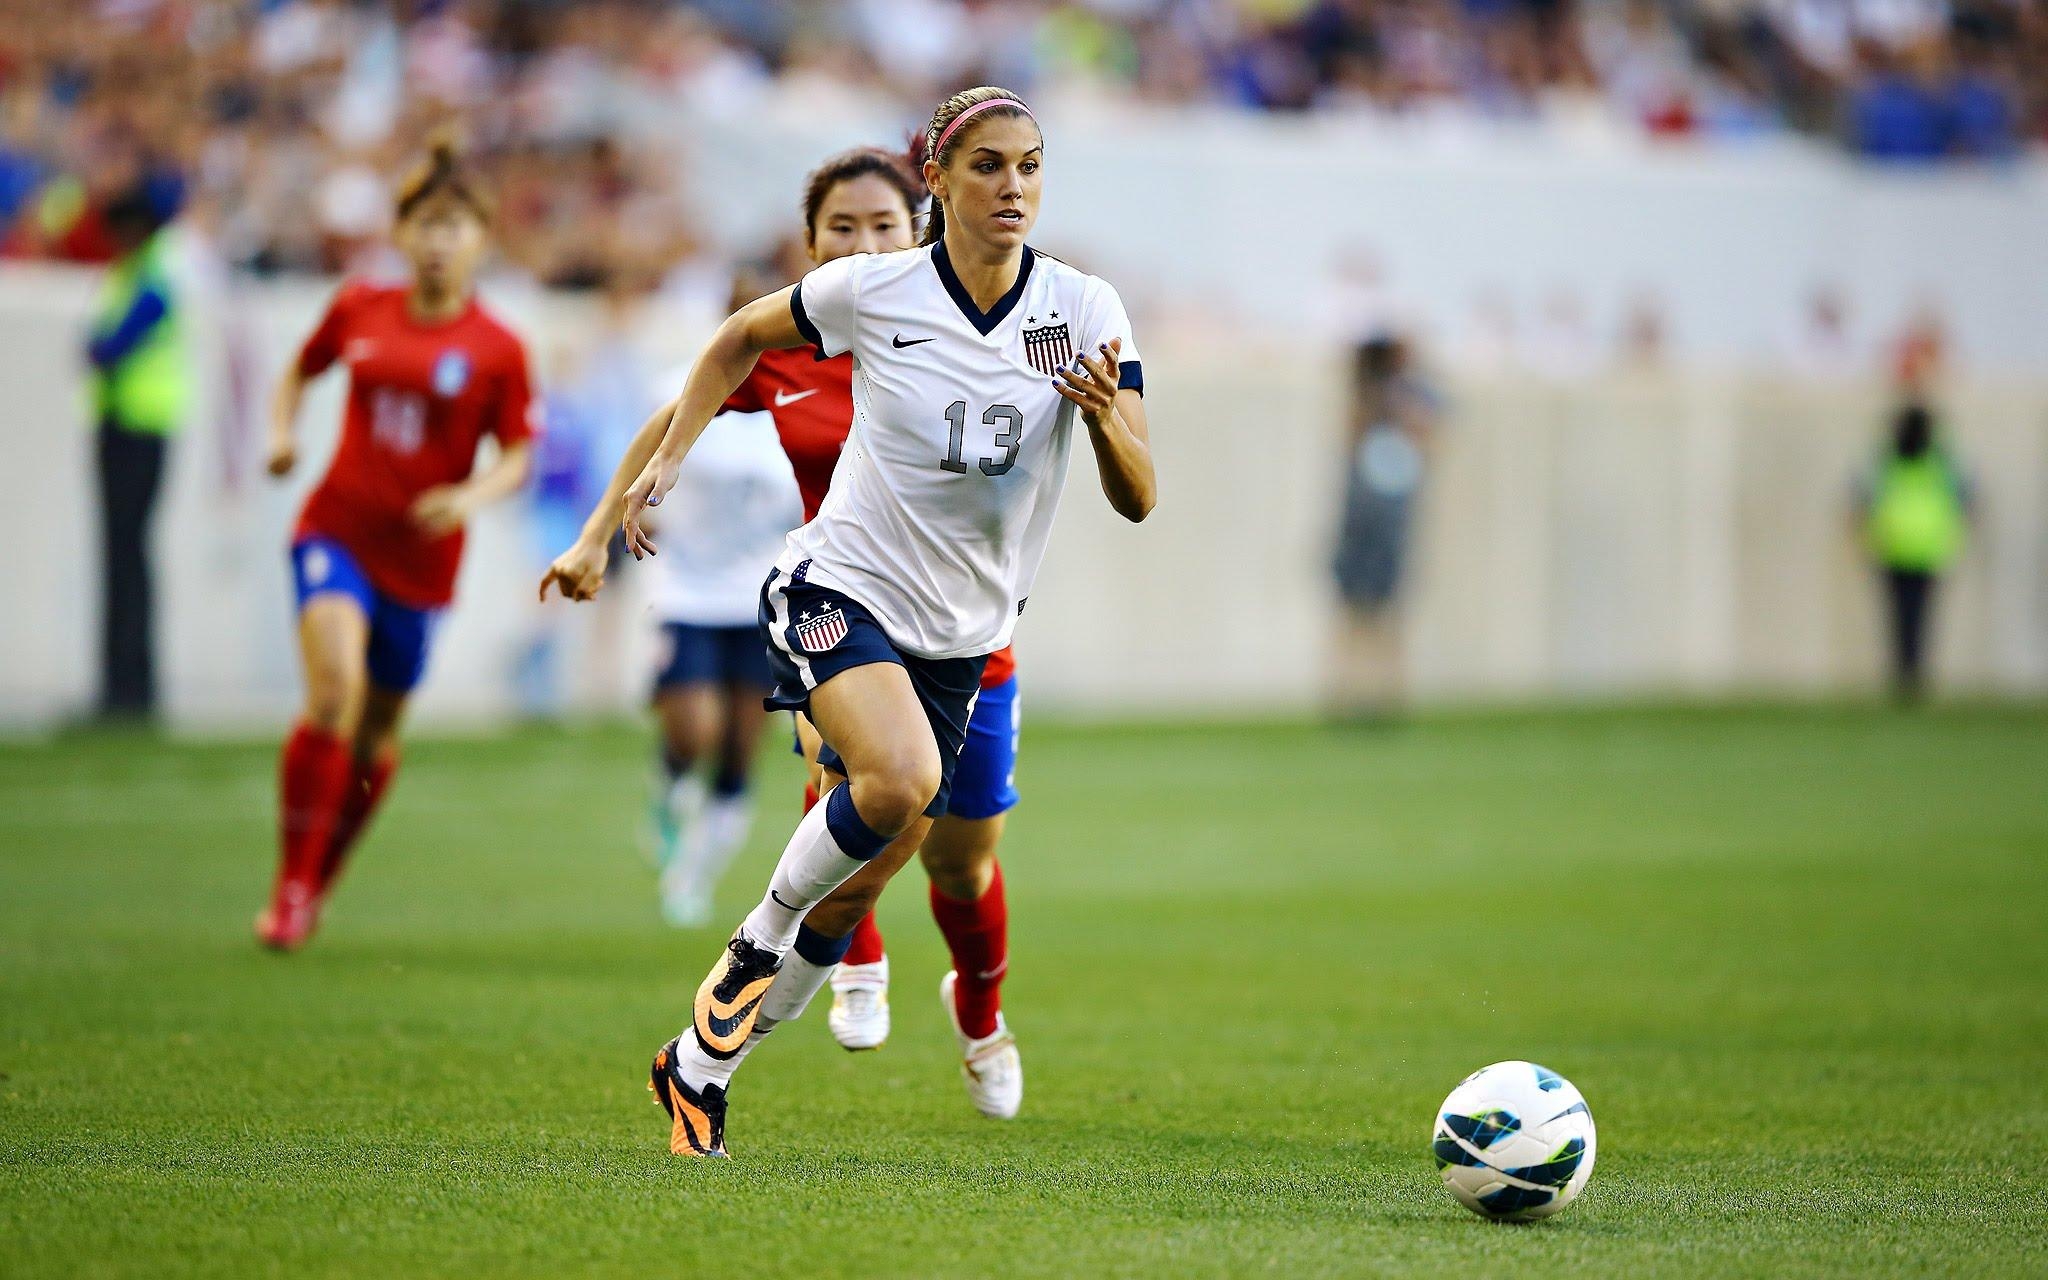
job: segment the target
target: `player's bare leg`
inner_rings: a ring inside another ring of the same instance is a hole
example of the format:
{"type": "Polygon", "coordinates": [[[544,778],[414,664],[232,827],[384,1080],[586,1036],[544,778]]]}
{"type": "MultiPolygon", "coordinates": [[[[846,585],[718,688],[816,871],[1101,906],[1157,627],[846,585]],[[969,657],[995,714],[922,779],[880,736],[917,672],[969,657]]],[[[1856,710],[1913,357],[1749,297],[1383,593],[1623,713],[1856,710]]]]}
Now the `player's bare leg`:
{"type": "MultiPolygon", "coordinates": [[[[798,825],[773,873],[767,894],[741,925],[697,993],[691,1028],[665,1048],[657,1061],[655,1092],[674,1120],[670,1149],[678,1154],[722,1154],[726,1086],[762,1014],[764,1002],[809,912],[834,891],[895,848],[891,861],[898,869],[924,838],[924,811],[942,783],[942,766],[928,721],[904,667],[881,661],[841,671],[811,692],[811,713],[823,736],[833,744],[847,767],[849,781],[836,787],[798,825]]],[[[886,879],[876,867],[872,888],[855,889],[853,896],[871,903],[886,879]]],[[[849,931],[858,914],[845,920],[849,931]]]]}
{"type": "Polygon", "coordinates": [[[1023,1077],[1019,1053],[1000,1008],[1000,985],[1008,969],[1006,901],[996,852],[1005,826],[1004,814],[978,819],[947,817],[937,822],[919,853],[929,877],[931,910],[946,939],[955,967],[941,981],[940,994],[961,1050],[963,1079],[972,1102],[983,1115],[1004,1119],[1015,1117],[1022,1103],[1023,1077]]]}
{"type": "Polygon", "coordinates": [[[299,720],[283,747],[280,763],[280,860],[269,904],[255,924],[259,940],[273,949],[289,950],[305,943],[317,924],[319,877],[352,771],[353,741],[366,694],[369,621],[358,601],[344,593],[332,592],[311,596],[299,614],[298,638],[307,693],[299,720]]]}

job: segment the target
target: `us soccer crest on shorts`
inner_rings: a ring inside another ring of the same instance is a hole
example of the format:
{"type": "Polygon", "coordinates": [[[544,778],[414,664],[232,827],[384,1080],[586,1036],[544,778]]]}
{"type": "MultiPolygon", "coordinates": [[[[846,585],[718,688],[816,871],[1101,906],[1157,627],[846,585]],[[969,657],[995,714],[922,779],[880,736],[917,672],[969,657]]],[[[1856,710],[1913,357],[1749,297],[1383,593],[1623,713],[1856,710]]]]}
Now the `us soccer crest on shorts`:
{"type": "Polygon", "coordinates": [[[794,628],[795,640],[798,648],[807,653],[818,653],[828,651],[847,636],[849,627],[843,608],[834,608],[814,616],[808,610],[800,616],[794,628]]]}
{"type": "Polygon", "coordinates": [[[1070,362],[1074,354],[1069,326],[1061,320],[1058,311],[1053,311],[1042,321],[1038,316],[1028,316],[1022,331],[1027,361],[1036,371],[1049,377],[1060,367],[1070,362]]]}

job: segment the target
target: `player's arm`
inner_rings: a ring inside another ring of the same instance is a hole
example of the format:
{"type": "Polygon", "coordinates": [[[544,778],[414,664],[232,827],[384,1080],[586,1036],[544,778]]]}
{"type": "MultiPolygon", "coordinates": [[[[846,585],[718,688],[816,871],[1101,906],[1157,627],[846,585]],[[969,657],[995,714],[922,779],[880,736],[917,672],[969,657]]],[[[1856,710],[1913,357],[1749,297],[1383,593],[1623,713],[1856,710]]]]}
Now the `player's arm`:
{"type": "Polygon", "coordinates": [[[306,388],[337,360],[360,292],[354,285],[344,285],[335,295],[317,326],[284,370],[271,399],[266,468],[271,476],[281,477],[289,473],[296,461],[295,426],[306,388]]]}
{"type": "Polygon", "coordinates": [[[545,573],[538,589],[543,602],[552,585],[566,598],[580,601],[592,599],[602,586],[609,558],[608,547],[612,533],[623,520],[625,493],[646,466],[664,436],[680,401],[679,395],[660,406],[635,433],[599,500],[595,503],[581,529],[577,541],[556,558],[545,573]]]}
{"type": "Polygon", "coordinates": [[[275,477],[287,476],[295,464],[296,456],[295,425],[306,387],[311,379],[301,369],[298,361],[294,360],[286,369],[279,380],[271,401],[266,467],[269,474],[275,477]]]}
{"type": "MultiPolygon", "coordinates": [[[[659,407],[634,435],[603,493],[586,519],[576,543],[550,565],[538,589],[543,601],[551,585],[571,600],[591,600],[603,586],[611,534],[626,523],[628,493],[652,463],[684,409],[691,388],[698,386],[705,366],[733,328],[739,328],[736,350],[745,352],[744,363],[721,394],[716,392],[724,377],[712,380],[713,416],[750,373],[761,351],[801,345],[804,340],[795,327],[786,289],[748,304],[724,323],[686,380],[686,390],[659,407]],[[787,331],[767,321],[779,315],[787,331]]],[[[700,422],[677,455],[677,462],[704,428],[700,422]]],[[[672,470],[663,494],[675,483],[672,470]]],[[[642,531],[642,542],[652,551],[642,531]]]]}
{"type": "Polygon", "coordinates": [[[709,422],[748,376],[762,352],[804,346],[808,340],[798,327],[792,302],[797,286],[790,286],[750,303],[726,319],[693,366],[657,446],[625,493],[621,520],[628,546],[637,559],[656,553],[656,547],[640,518],[646,508],[656,506],[674,487],[681,462],[709,422]]]}
{"type": "Polygon", "coordinates": [[[1118,388],[1121,339],[1113,338],[1093,355],[1082,355],[1075,366],[1063,367],[1053,381],[1062,396],[1079,406],[1096,460],[1101,486],[1113,509],[1130,521],[1141,522],[1156,506],[1156,474],[1149,442],[1149,429],[1141,394],[1134,388],[1118,388]]]}

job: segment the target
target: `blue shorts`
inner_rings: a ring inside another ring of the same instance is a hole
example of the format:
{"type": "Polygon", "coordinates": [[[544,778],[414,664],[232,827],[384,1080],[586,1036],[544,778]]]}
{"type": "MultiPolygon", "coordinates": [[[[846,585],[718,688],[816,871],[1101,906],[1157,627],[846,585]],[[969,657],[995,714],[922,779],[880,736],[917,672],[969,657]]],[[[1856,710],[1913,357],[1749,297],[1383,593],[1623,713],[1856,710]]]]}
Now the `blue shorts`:
{"type": "MultiPolygon", "coordinates": [[[[811,690],[845,670],[883,661],[905,668],[931,728],[941,763],[941,785],[924,813],[936,817],[946,813],[987,656],[933,660],[901,652],[888,638],[880,624],[862,604],[843,594],[802,580],[808,560],[790,575],[772,571],[761,593],[760,619],[776,684],[764,704],[768,709],[807,712],[811,690]]],[[[819,764],[845,774],[844,763],[828,741],[821,749],[819,764]]]]}
{"type": "Polygon", "coordinates": [[[408,693],[419,683],[428,661],[433,633],[442,611],[401,605],[375,589],[352,554],[338,542],[314,534],[295,542],[291,550],[297,606],[302,611],[313,597],[331,593],[345,595],[357,601],[369,623],[367,670],[372,684],[391,692],[408,693]]]}
{"type": "Polygon", "coordinates": [[[690,685],[703,684],[772,688],[776,682],[758,625],[707,626],[671,621],[662,624],[662,655],[653,687],[657,694],[690,685]]]}
{"type": "Polygon", "coordinates": [[[1021,704],[1015,675],[1001,684],[981,691],[970,718],[966,743],[958,762],[947,815],[965,819],[983,819],[999,815],[1016,806],[1020,799],[1014,780],[1021,725],[1021,704]]]}

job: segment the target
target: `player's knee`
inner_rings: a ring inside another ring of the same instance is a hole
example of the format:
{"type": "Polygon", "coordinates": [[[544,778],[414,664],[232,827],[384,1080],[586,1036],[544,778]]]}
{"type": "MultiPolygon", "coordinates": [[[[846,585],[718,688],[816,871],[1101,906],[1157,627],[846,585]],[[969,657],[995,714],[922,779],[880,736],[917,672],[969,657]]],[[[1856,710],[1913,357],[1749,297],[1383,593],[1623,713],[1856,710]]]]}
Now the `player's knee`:
{"type": "Polygon", "coordinates": [[[888,833],[900,832],[916,821],[936,795],[941,782],[941,771],[935,748],[920,752],[906,751],[885,760],[855,779],[854,804],[864,820],[876,830],[888,833]]]}
{"type": "Polygon", "coordinates": [[[942,896],[956,901],[969,902],[978,900],[985,894],[992,880],[993,858],[959,853],[945,853],[935,857],[925,857],[924,864],[931,884],[942,896]]]}
{"type": "Polygon", "coordinates": [[[306,722],[319,730],[338,735],[353,735],[360,716],[364,689],[362,680],[338,669],[309,671],[306,698],[303,715],[306,722]]]}

